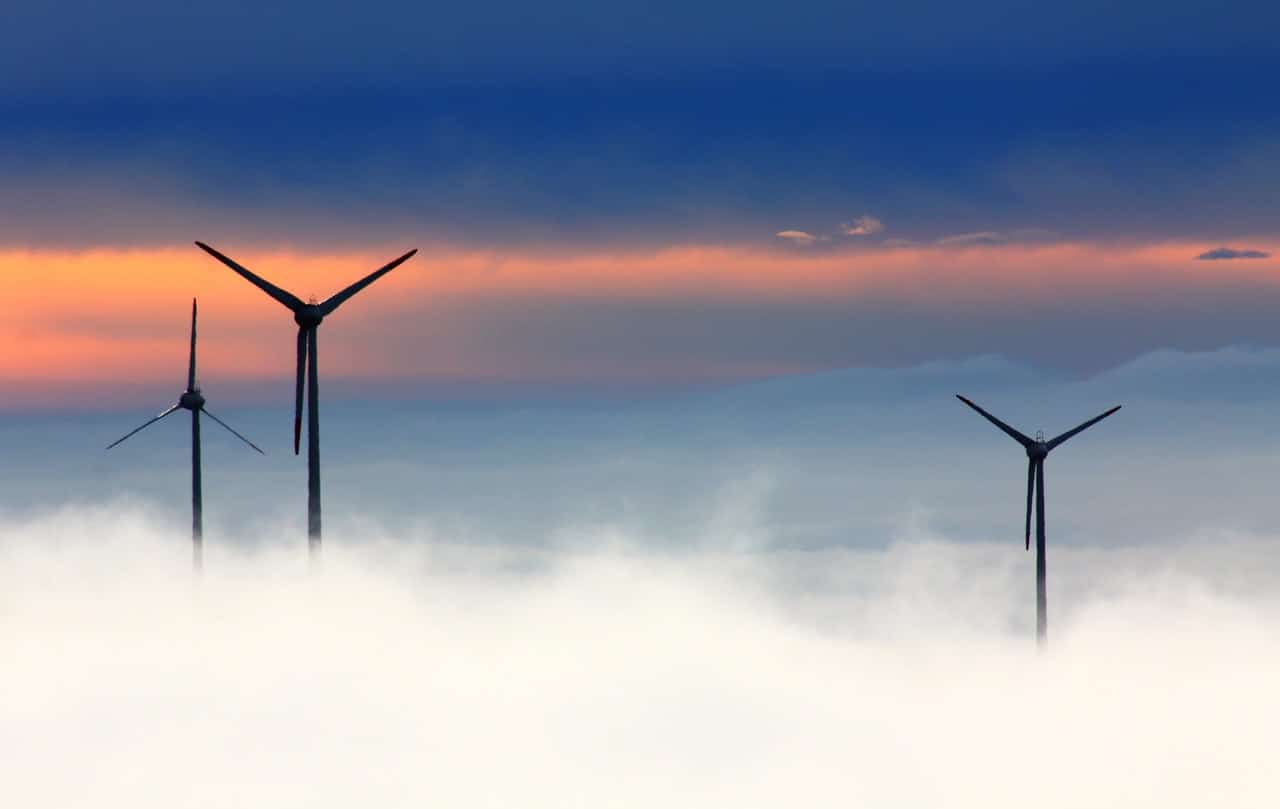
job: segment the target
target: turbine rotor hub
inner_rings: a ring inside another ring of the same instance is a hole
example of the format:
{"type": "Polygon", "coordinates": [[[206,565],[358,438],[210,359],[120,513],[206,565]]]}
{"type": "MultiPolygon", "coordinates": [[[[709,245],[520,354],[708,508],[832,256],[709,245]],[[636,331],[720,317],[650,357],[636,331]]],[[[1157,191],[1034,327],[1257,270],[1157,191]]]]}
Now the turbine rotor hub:
{"type": "Polygon", "coordinates": [[[180,397],[178,403],[180,407],[193,411],[202,409],[206,400],[198,390],[190,390],[183,393],[180,397]]]}
{"type": "Polygon", "coordinates": [[[295,311],[294,316],[295,322],[302,328],[315,328],[322,322],[323,318],[318,305],[314,304],[309,304],[295,311]]]}
{"type": "Polygon", "coordinates": [[[1033,443],[1026,447],[1026,452],[1029,459],[1036,460],[1043,460],[1047,455],[1049,451],[1046,441],[1041,440],[1033,443]]]}

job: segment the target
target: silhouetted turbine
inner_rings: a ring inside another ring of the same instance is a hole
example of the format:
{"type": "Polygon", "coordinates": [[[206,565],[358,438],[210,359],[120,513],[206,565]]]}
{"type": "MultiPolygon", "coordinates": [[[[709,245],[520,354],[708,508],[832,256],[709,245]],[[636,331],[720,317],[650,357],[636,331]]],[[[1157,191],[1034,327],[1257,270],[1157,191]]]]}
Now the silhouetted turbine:
{"type": "Polygon", "coordinates": [[[295,392],[295,421],[294,438],[295,454],[299,453],[304,379],[307,387],[308,431],[308,527],[309,548],[312,554],[318,553],[321,540],[321,512],[319,450],[317,343],[317,330],[322,321],[343,303],[380,277],[406,261],[418,251],[412,250],[320,303],[306,303],[297,297],[265,280],[206,244],[196,241],[196,245],[256,286],[292,312],[299,329],[297,339],[297,370],[295,392]]]}
{"type": "Polygon", "coordinates": [[[145,428],[181,409],[190,410],[192,417],[192,521],[193,561],[195,567],[198,571],[202,564],[202,496],[200,414],[204,413],[260,454],[264,454],[262,450],[206,409],[206,401],[196,383],[196,331],[197,303],[193,298],[188,377],[187,389],[181,394],[177,403],[106,447],[109,450],[145,428]]]}
{"type": "Polygon", "coordinates": [[[1037,583],[1037,642],[1041,647],[1047,641],[1047,611],[1044,491],[1044,462],[1049,452],[1072,437],[1119,410],[1122,406],[1117,406],[1046,442],[1039,433],[1036,439],[1030,438],[992,415],[965,397],[957,394],[957,398],[977,412],[1024,447],[1029,461],[1028,466],[1025,537],[1026,546],[1029,551],[1033,495],[1035,500],[1037,547],[1036,569],[1037,583]]]}

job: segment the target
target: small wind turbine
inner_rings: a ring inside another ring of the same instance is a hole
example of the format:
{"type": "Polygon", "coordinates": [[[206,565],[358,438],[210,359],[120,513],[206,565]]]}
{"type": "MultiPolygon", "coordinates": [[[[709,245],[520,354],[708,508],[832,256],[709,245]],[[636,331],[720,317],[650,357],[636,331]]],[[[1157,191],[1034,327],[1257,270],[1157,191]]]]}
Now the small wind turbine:
{"type": "Polygon", "coordinates": [[[1035,499],[1037,547],[1036,567],[1037,585],[1037,644],[1043,648],[1047,640],[1047,603],[1046,580],[1044,492],[1044,462],[1049,452],[1072,437],[1119,410],[1122,406],[1117,406],[1047,441],[1043,437],[1043,433],[1038,433],[1035,439],[1030,438],[992,415],[965,397],[957,394],[957,398],[977,412],[1024,447],[1029,461],[1028,467],[1025,536],[1026,546],[1029,551],[1033,495],[1035,499]]]}
{"type": "Polygon", "coordinates": [[[296,296],[270,283],[206,244],[196,240],[195,244],[290,310],[299,328],[297,339],[297,368],[295,392],[295,454],[299,453],[304,385],[306,380],[308,420],[308,529],[309,549],[313,557],[318,554],[321,542],[321,518],[317,346],[317,330],[322,321],[348,299],[417,253],[415,248],[322,302],[305,302],[296,296]]]}
{"type": "Polygon", "coordinates": [[[202,565],[202,495],[200,417],[203,412],[253,449],[264,455],[262,450],[209,411],[205,406],[206,402],[196,382],[196,331],[197,303],[193,298],[188,379],[188,385],[175,404],[105,448],[109,450],[145,428],[181,409],[191,410],[192,422],[192,522],[193,564],[198,571],[202,565]]]}

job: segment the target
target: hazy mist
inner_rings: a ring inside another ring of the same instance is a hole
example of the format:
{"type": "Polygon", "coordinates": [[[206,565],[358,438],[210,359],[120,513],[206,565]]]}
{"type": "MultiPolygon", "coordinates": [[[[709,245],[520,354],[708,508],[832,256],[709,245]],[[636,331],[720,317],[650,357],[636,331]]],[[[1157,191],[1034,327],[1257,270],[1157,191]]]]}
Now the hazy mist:
{"type": "Polygon", "coordinates": [[[65,510],[0,528],[0,742],[4,791],[16,805],[73,807],[421,807],[678,807],[745,806],[1008,807],[1265,806],[1277,797],[1272,761],[1280,712],[1272,693],[1280,667],[1278,558],[1267,541],[1222,537],[1212,545],[1112,551],[1051,549],[1050,653],[1037,657],[1032,638],[1032,557],[1013,545],[958,544],[911,529],[884,550],[771,553],[726,550],[705,536],[680,537],[687,550],[656,552],[638,547],[623,523],[544,550],[483,549],[405,536],[333,535],[319,574],[307,575],[300,535],[244,553],[213,545],[203,581],[191,580],[185,539],[132,510],[65,510]]]}
{"type": "MultiPolygon", "coordinates": [[[[961,392],[1025,432],[1055,435],[1119,403],[1125,409],[1056,451],[1045,467],[1049,546],[1116,547],[1193,541],[1216,532],[1271,536],[1275,480],[1280,479],[1280,441],[1273,418],[1280,401],[1280,351],[1230,349],[1206,354],[1159,353],[1090,379],[1062,379],[995,359],[795,377],[710,391],[610,397],[515,395],[472,401],[365,390],[380,403],[361,402],[339,381],[326,387],[322,426],[326,526],[351,537],[378,532],[488,546],[543,547],[571,535],[627,526],[631,541],[655,548],[681,548],[693,537],[715,537],[733,547],[778,549],[881,548],[898,538],[903,524],[919,524],[957,541],[1021,544],[1026,459],[1021,448],[953,398],[961,392]]],[[[156,390],[135,410],[0,416],[0,440],[9,462],[0,470],[0,517],[31,518],[68,505],[143,508],[176,533],[189,523],[189,428],[185,415],[170,417],[107,453],[101,448],[167,405],[176,392],[156,390]]],[[[205,384],[211,408],[269,453],[258,457],[214,424],[205,428],[205,522],[213,543],[256,544],[301,531],[305,512],[305,459],[292,455],[292,383],[281,379],[272,406],[234,407],[216,379],[205,384]]]]}

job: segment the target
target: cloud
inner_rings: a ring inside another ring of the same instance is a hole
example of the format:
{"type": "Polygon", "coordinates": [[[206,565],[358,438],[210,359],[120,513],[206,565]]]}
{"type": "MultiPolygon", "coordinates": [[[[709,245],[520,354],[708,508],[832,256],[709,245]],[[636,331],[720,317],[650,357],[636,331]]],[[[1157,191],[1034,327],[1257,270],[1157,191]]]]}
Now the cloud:
{"type": "Polygon", "coordinates": [[[1270,253],[1254,249],[1238,249],[1224,246],[1207,251],[1197,256],[1198,260],[1256,259],[1265,259],[1270,257],[1270,253]]]}
{"type": "Polygon", "coordinates": [[[959,246],[971,245],[992,246],[1008,244],[1011,240],[1006,234],[993,231],[980,231],[953,235],[942,237],[936,240],[936,244],[946,246],[961,245],[959,246]]]}
{"type": "Polygon", "coordinates": [[[820,238],[804,231],[794,230],[786,230],[775,233],[776,237],[800,246],[809,246],[820,240],[820,238]]]}
{"type": "MultiPolygon", "coordinates": [[[[867,236],[882,232],[886,228],[879,219],[869,215],[865,215],[855,219],[851,222],[840,225],[839,234],[847,236],[867,236]]],[[[794,230],[785,230],[775,234],[775,236],[801,246],[810,246],[818,242],[830,242],[833,236],[825,234],[816,235],[806,231],[794,230]]]]}
{"type": "Polygon", "coordinates": [[[993,231],[974,232],[958,234],[942,237],[936,240],[937,245],[977,245],[990,246],[1003,245],[1009,243],[1009,237],[1005,234],[993,231]]]}
{"type": "Polygon", "coordinates": [[[878,219],[869,215],[865,215],[855,219],[850,223],[845,224],[841,226],[844,235],[853,236],[865,236],[874,234],[884,231],[885,227],[882,222],[878,219]]]}
{"type": "Polygon", "coordinates": [[[761,554],[702,551],[661,556],[636,550],[623,527],[583,538],[606,550],[541,552],[469,548],[408,538],[333,538],[322,571],[308,575],[302,541],[237,555],[211,545],[205,578],[193,588],[183,539],[128,511],[68,512],[0,528],[8,657],[0,678],[0,736],[7,794],[14,805],[148,809],[216,806],[343,807],[609,806],[618,809],[807,806],[919,807],[1018,808],[1031,793],[1045,809],[1094,805],[1105,795],[1122,804],[1181,807],[1274,805],[1280,794],[1268,762],[1280,738],[1272,693],[1280,668],[1277,602],[1239,579],[1265,570],[1267,587],[1277,584],[1277,556],[1268,542],[1226,547],[1054,552],[1051,579],[1050,651],[1034,653],[1029,592],[1033,562],[1014,547],[969,546],[914,535],[878,552],[761,554]]]}
{"type": "Polygon", "coordinates": [[[934,242],[940,246],[999,246],[1018,243],[1033,243],[1051,241],[1057,236],[1056,232],[1043,228],[1021,228],[1005,232],[995,231],[983,231],[964,233],[941,237],[934,242]]]}

